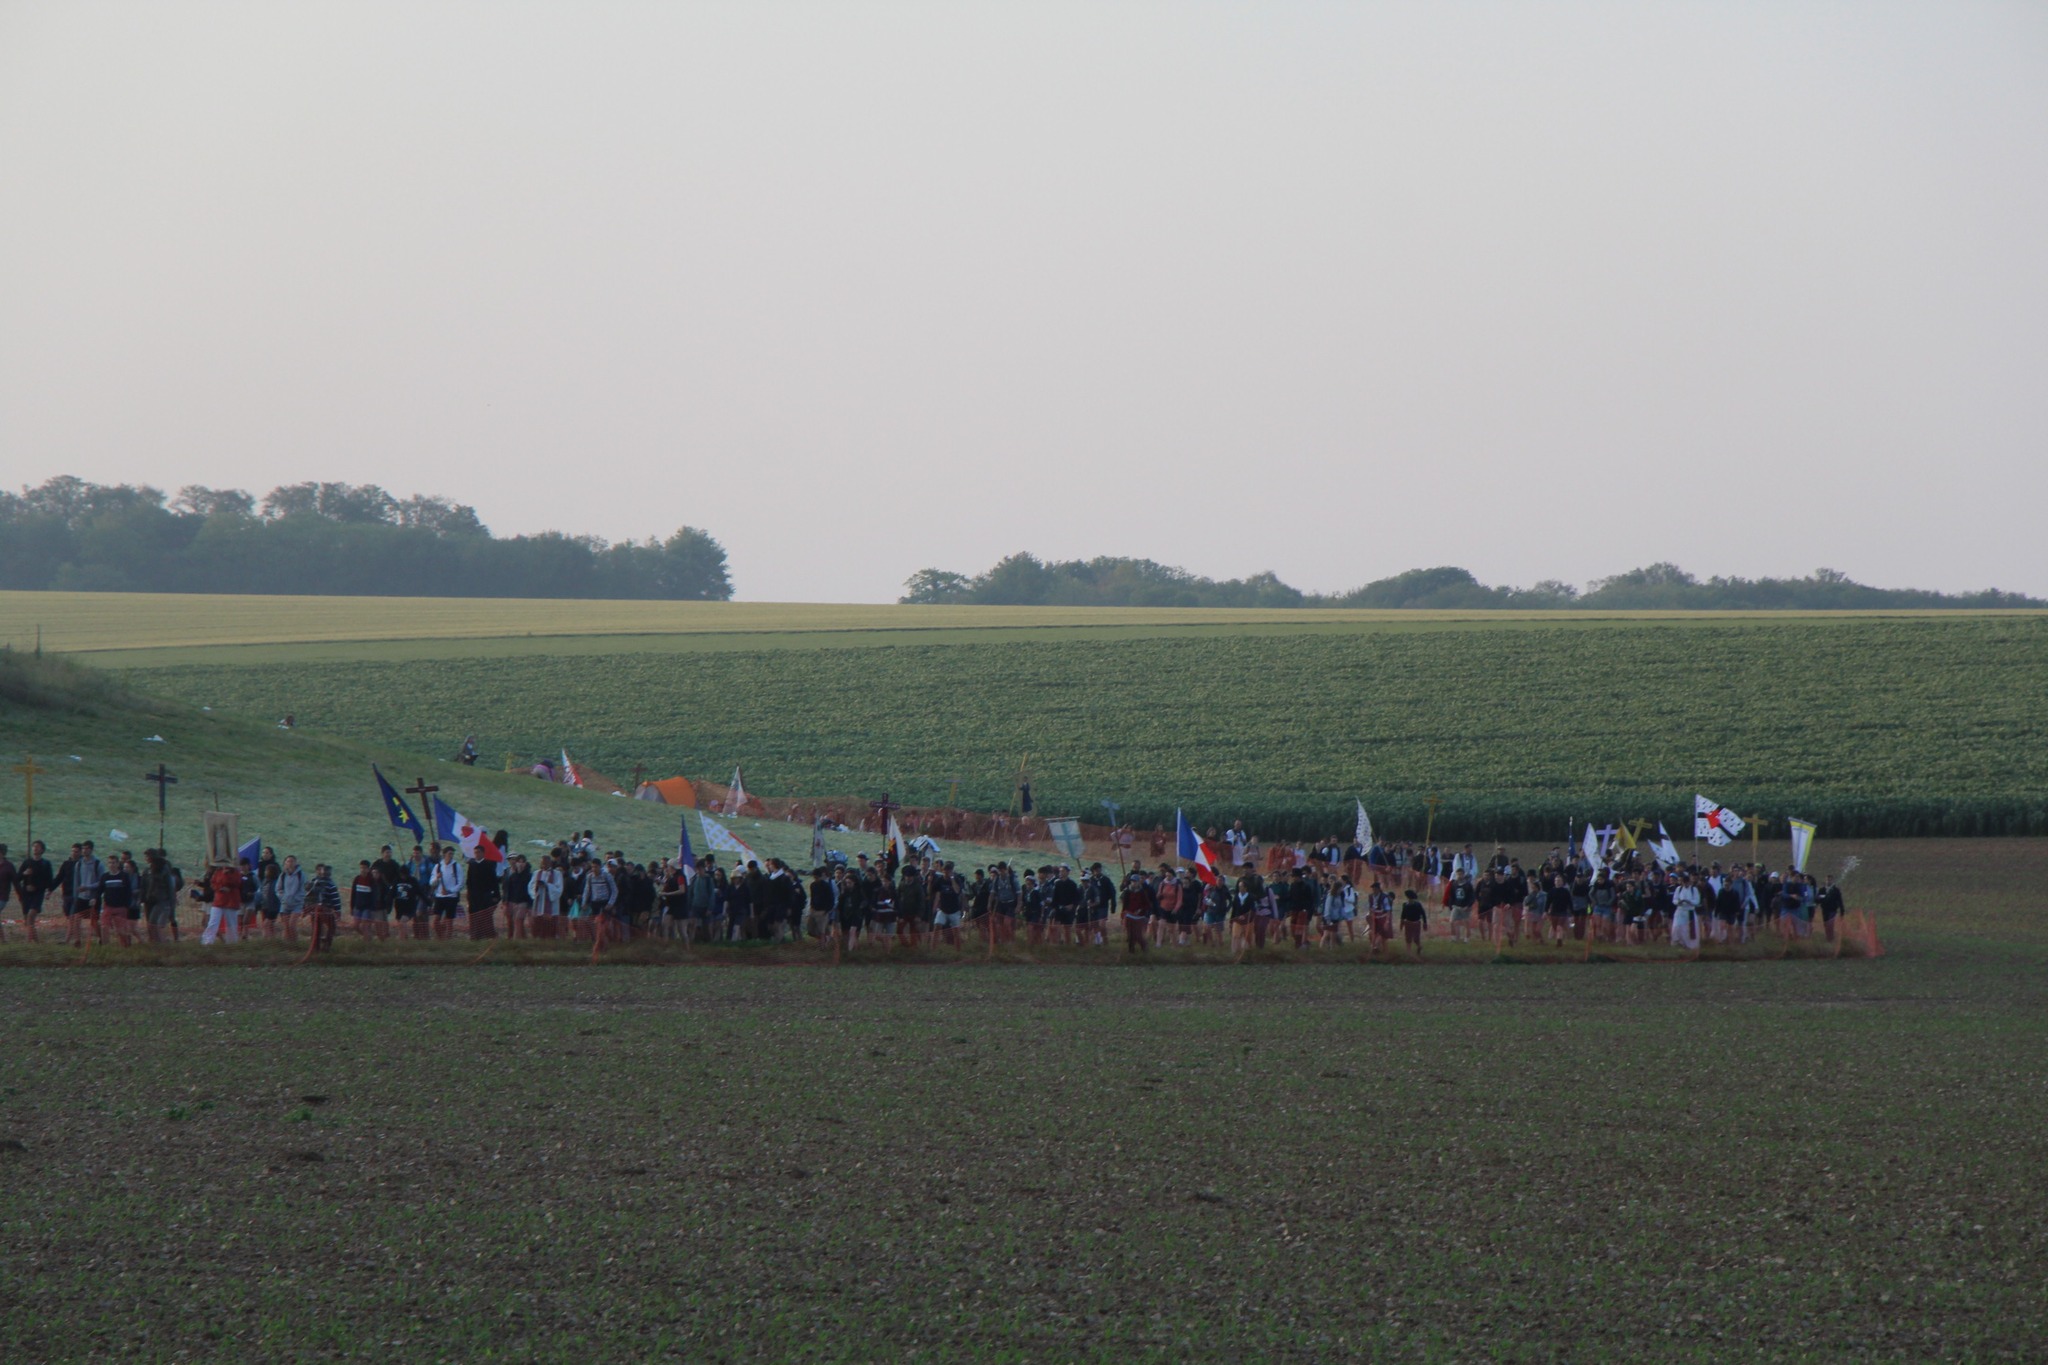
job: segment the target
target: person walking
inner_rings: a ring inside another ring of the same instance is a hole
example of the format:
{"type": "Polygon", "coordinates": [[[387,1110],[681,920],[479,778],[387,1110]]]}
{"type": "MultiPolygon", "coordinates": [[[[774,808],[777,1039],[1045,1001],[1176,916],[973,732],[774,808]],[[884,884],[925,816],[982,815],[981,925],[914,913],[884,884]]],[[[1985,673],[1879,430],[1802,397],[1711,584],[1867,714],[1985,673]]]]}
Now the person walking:
{"type": "Polygon", "coordinates": [[[69,881],[70,893],[68,909],[71,940],[81,946],[89,934],[98,934],[99,928],[100,886],[104,873],[104,866],[98,858],[92,841],[86,841],[78,846],[78,854],[71,860],[69,881]]]}
{"type": "Polygon", "coordinates": [[[178,887],[170,866],[162,850],[152,848],[145,851],[145,863],[138,880],[138,900],[145,917],[147,940],[152,943],[164,942],[175,920],[178,887]]]}
{"type": "Polygon", "coordinates": [[[38,941],[37,922],[42,912],[47,893],[57,884],[55,871],[45,854],[46,847],[43,841],[37,839],[31,843],[28,853],[16,867],[15,891],[21,907],[26,934],[30,942],[38,941]]]}
{"type": "Polygon", "coordinates": [[[205,884],[209,894],[207,919],[201,938],[202,945],[212,945],[225,937],[226,942],[235,943],[240,941],[240,919],[243,906],[242,893],[242,874],[239,868],[223,864],[214,867],[205,884]]]}
{"type": "Polygon", "coordinates": [[[118,854],[109,859],[99,885],[100,911],[97,940],[101,945],[105,943],[110,932],[118,938],[122,946],[130,946],[135,940],[134,912],[137,904],[137,879],[132,862],[118,854]]]}
{"type": "Polygon", "coordinates": [[[284,935],[287,941],[295,941],[304,915],[308,878],[295,855],[286,855],[282,861],[275,886],[278,903],[278,914],[283,923],[284,935]]]}
{"type": "Polygon", "coordinates": [[[1423,937],[1427,924],[1427,912],[1416,888],[1410,887],[1406,892],[1400,914],[1403,936],[1408,945],[1413,948],[1418,959],[1423,956],[1423,937]]]}

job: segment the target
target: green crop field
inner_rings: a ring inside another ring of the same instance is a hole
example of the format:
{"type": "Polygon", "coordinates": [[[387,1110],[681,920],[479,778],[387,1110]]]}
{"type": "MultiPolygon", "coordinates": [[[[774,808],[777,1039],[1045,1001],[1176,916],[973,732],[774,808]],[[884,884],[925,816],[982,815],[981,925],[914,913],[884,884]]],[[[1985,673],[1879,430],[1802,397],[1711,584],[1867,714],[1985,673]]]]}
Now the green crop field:
{"type": "MultiPolygon", "coordinates": [[[[1342,610],[1329,611],[872,605],[501,599],[331,597],[0,591],[0,643],[25,650],[39,638],[46,649],[63,652],[123,651],[327,641],[479,640],[493,638],[838,632],[920,632],[979,628],[1009,630],[1229,627],[1250,624],[1297,624],[1309,616],[1327,625],[1396,624],[1417,619],[1416,613],[1342,610]]],[[[1448,613],[1432,619],[1518,618],[1528,613],[1448,613]]]]}
{"type": "MultiPolygon", "coordinates": [[[[1785,619],[1785,613],[1302,610],[940,606],[395,597],[112,593],[0,590],[0,646],[29,650],[38,640],[50,651],[118,656],[145,653],[187,661],[193,652],[254,645],[308,645],[337,642],[427,642],[429,653],[475,648],[554,649],[585,636],[664,637],[658,648],[677,648],[688,636],[851,636],[883,643],[936,633],[983,632],[998,638],[1016,636],[1216,633],[1433,629],[1475,625],[1596,624],[1609,621],[1660,620],[1678,624],[1751,619],[1785,619]]],[[[1796,613],[1804,621],[2028,616],[2039,613],[1991,612],[1796,613]]],[[[350,658],[346,651],[306,651],[306,657],[350,658]]]]}
{"type": "Polygon", "coordinates": [[[124,657],[123,677],[149,691],[259,719],[291,712],[310,731],[446,754],[472,732],[487,754],[549,755],[563,747],[615,775],[639,762],[653,771],[722,778],[743,761],[759,793],[944,799],[957,777],[962,805],[1002,808],[1021,756],[1030,754],[1043,809],[1090,816],[1109,798],[1140,823],[1169,822],[1177,806],[1204,822],[1241,817],[1270,834],[1310,836],[1346,826],[1354,794],[1393,832],[1422,834],[1424,795],[1442,795],[1439,831],[1456,838],[1562,837],[1569,819],[1661,817],[1679,833],[1696,789],[1782,824],[1787,813],[1818,821],[1836,835],[2048,833],[2048,615],[1961,616],[1611,620],[1195,623],[1176,635],[1128,625],[1105,637],[1075,630],[884,632],[858,641],[844,633],[475,642],[266,646],[175,660],[140,651],[124,657]]]}

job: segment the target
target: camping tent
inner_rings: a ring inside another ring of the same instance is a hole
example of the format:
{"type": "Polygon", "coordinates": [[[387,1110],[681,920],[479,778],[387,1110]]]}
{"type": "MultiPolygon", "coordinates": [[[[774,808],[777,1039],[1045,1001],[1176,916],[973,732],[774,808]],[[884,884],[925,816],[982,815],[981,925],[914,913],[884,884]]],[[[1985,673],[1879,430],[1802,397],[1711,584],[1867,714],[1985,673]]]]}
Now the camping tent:
{"type": "Polygon", "coordinates": [[[698,804],[693,784],[687,779],[680,776],[662,780],[642,783],[635,793],[636,799],[676,806],[695,808],[698,804]]]}

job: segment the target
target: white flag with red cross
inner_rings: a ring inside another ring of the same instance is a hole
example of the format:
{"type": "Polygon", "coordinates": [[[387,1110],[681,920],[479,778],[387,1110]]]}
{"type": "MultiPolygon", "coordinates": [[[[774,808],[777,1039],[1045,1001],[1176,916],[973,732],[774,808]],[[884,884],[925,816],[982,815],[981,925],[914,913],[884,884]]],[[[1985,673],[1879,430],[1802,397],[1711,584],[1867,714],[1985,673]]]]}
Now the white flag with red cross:
{"type": "Polygon", "coordinates": [[[1723,806],[1704,795],[1696,795],[1695,837],[1705,840],[1714,847],[1724,847],[1745,829],[1745,821],[1730,808],[1723,806]]]}

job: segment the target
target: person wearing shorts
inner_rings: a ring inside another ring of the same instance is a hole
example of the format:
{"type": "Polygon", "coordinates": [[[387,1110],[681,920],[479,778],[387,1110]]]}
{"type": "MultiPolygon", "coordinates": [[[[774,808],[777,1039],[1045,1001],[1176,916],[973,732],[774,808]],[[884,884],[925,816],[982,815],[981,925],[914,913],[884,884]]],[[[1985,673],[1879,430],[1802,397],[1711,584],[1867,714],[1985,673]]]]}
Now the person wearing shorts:
{"type": "Polygon", "coordinates": [[[420,889],[401,863],[397,879],[388,888],[380,885],[380,893],[384,895],[395,927],[394,934],[400,938],[416,932],[412,929],[421,911],[420,889]]]}
{"type": "Polygon", "coordinates": [[[870,893],[864,878],[843,866],[838,873],[833,917],[840,946],[846,950],[851,950],[867,923],[867,911],[870,900],[870,893]]]}
{"type": "Polygon", "coordinates": [[[1615,914],[1617,904],[1616,893],[1609,873],[1604,867],[1588,890],[1588,903],[1595,940],[1605,939],[1612,942],[1616,936],[1615,914]]]}
{"type": "Polygon", "coordinates": [[[1356,894],[1354,889],[1333,873],[1326,873],[1323,878],[1323,897],[1320,909],[1318,941],[1320,946],[1336,947],[1355,913],[1356,894]]]}
{"type": "Polygon", "coordinates": [[[1253,945],[1257,935],[1257,946],[1263,946],[1263,937],[1258,931],[1258,907],[1265,898],[1266,892],[1262,877],[1247,863],[1237,880],[1231,895],[1229,911],[1232,951],[1241,952],[1253,945]]]}
{"type": "Polygon", "coordinates": [[[286,855],[282,861],[277,882],[277,898],[286,941],[295,941],[304,916],[308,877],[294,855],[286,855]]]}
{"type": "Polygon", "coordinates": [[[1832,942],[1836,939],[1837,921],[1844,912],[1844,897],[1834,878],[1830,877],[1823,882],[1814,899],[1814,904],[1819,910],[1827,940],[1832,942]]]}
{"type": "Polygon", "coordinates": [[[1167,944],[1177,936],[1181,907],[1181,879],[1171,865],[1162,861],[1158,866],[1152,885],[1154,904],[1150,933],[1153,944],[1167,944]]]}
{"type": "Polygon", "coordinates": [[[1371,884],[1367,899],[1368,946],[1375,951],[1383,944],[1390,942],[1393,936],[1393,898],[1376,879],[1371,884]]]}
{"type": "Polygon", "coordinates": [[[1445,904],[1449,912],[1451,935],[1455,941],[1468,942],[1471,937],[1471,921],[1476,900],[1476,890],[1469,875],[1461,871],[1454,875],[1445,893],[1445,904]]]}
{"type": "Polygon", "coordinates": [[[964,920],[964,899],[956,879],[949,873],[942,872],[935,880],[930,900],[932,912],[932,925],[936,939],[956,948],[961,946],[960,928],[964,920]]]}
{"type": "Polygon", "coordinates": [[[466,877],[455,848],[451,846],[442,848],[441,859],[433,868],[430,886],[433,902],[433,934],[436,939],[445,939],[452,935],[453,922],[460,909],[460,899],[466,877]]]}
{"type": "Polygon", "coordinates": [[[109,859],[99,885],[99,894],[101,909],[96,940],[104,945],[110,932],[126,947],[133,942],[137,932],[136,878],[131,864],[117,853],[109,859]]]}
{"type": "Polygon", "coordinates": [[[67,863],[67,913],[72,941],[82,946],[87,938],[99,934],[99,887],[104,868],[96,854],[93,841],[86,841],[74,847],[73,858],[67,863]]]}
{"type": "Polygon", "coordinates": [[[267,937],[276,937],[278,930],[278,918],[280,911],[280,899],[278,889],[281,870],[277,863],[264,863],[259,867],[255,892],[251,902],[253,914],[251,930],[260,924],[267,937]]]}
{"type": "Polygon", "coordinates": [[[1418,959],[1423,955],[1423,935],[1427,921],[1426,908],[1415,889],[1409,888],[1400,908],[1400,915],[1403,936],[1408,945],[1414,949],[1418,959]]]}
{"type": "Polygon", "coordinates": [[[1200,903],[1196,942],[1206,945],[1227,942],[1227,926],[1230,912],[1231,898],[1228,887],[1220,880],[1203,888],[1199,897],[1200,903]]]}
{"type": "Polygon", "coordinates": [[[349,908],[356,932],[365,940],[373,936],[381,938],[388,936],[388,912],[380,908],[381,895],[377,877],[369,860],[361,860],[356,874],[352,880],[349,893],[349,908]]]}
{"type": "Polygon", "coordinates": [[[1078,883],[1074,882],[1068,869],[1062,867],[1055,873],[1050,868],[1040,869],[1041,889],[1048,902],[1051,940],[1055,942],[1077,943],[1077,926],[1081,918],[1082,892],[1078,883]]]}
{"type": "Polygon", "coordinates": [[[25,929],[30,942],[38,941],[37,924],[48,892],[55,884],[55,872],[46,855],[46,847],[43,841],[37,840],[31,843],[28,854],[17,867],[15,887],[22,911],[25,929]]]}

